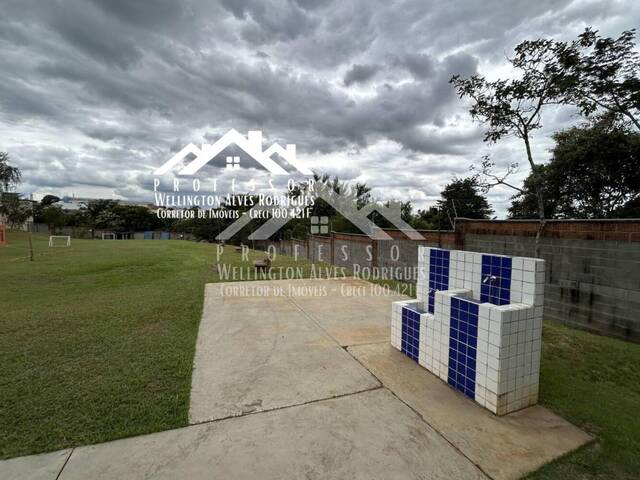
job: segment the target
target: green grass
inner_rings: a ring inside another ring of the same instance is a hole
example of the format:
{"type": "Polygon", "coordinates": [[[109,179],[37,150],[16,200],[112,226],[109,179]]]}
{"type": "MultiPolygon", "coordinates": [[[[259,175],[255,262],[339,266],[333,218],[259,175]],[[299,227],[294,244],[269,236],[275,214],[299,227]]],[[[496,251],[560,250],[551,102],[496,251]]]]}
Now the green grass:
{"type": "Polygon", "coordinates": [[[595,335],[546,322],[543,333],[543,348],[541,370],[541,403],[570,421],[595,435],[595,442],[546,466],[528,477],[534,479],[640,479],[640,345],[595,335]]]}
{"type": "MultiPolygon", "coordinates": [[[[4,458],[98,442],[187,425],[192,364],[205,282],[220,281],[216,266],[216,245],[182,241],[124,241],[74,240],[70,248],[47,248],[47,236],[34,236],[35,262],[28,262],[26,234],[11,231],[8,246],[0,247],[0,456],[4,458]]],[[[278,256],[272,267],[302,267],[302,277],[310,274],[311,264],[278,256]]],[[[220,263],[251,268],[232,247],[227,247],[220,263]]],[[[259,252],[251,252],[250,261],[264,255],[259,252]]]]}
{"type": "MultiPolygon", "coordinates": [[[[28,262],[25,233],[11,232],[9,245],[0,249],[0,457],[5,458],[103,441],[187,425],[192,363],[205,283],[224,280],[218,276],[215,245],[178,241],[126,241],[74,240],[71,248],[48,249],[46,236],[34,236],[35,262],[28,262]]],[[[545,322],[541,379],[541,403],[595,435],[597,441],[548,465],[529,476],[535,479],[640,479],[640,346],[551,324],[545,322]]],[[[305,277],[323,271],[328,265],[314,265],[279,256],[274,263],[274,271],[289,267],[301,269],[295,273],[305,277]]],[[[241,267],[251,266],[232,247],[226,249],[220,263],[241,267]]],[[[377,282],[411,295],[413,291],[400,282],[377,282]]],[[[250,261],[263,256],[258,252],[251,252],[250,261]]]]}

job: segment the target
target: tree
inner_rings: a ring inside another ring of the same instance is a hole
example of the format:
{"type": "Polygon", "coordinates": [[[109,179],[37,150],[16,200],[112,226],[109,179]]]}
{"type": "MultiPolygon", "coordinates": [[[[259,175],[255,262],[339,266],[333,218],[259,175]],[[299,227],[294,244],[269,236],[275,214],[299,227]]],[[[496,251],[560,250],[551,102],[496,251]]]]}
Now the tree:
{"type": "Polygon", "coordinates": [[[0,192],[0,214],[5,217],[8,224],[13,228],[23,225],[30,215],[30,208],[29,201],[22,199],[18,193],[10,192],[0,192]]]}
{"type": "Polygon", "coordinates": [[[54,205],[50,205],[43,207],[40,213],[41,218],[48,226],[49,231],[51,234],[55,234],[57,228],[65,226],[66,222],[66,216],[62,209],[58,206],[54,205]]]}
{"type": "Polygon", "coordinates": [[[40,202],[40,205],[44,207],[51,205],[60,201],[60,198],[54,195],[52,195],[48,194],[43,197],[40,202]]]}
{"type": "Polygon", "coordinates": [[[93,230],[101,228],[107,229],[111,228],[111,222],[115,216],[111,214],[114,207],[117,206],[118,202],[114,200],[97,199],[89,201],[85,207],[81,209],[83,214],[86,219],[88,224],[93,230]]]}
{"type": "Polygon", "coordinates": [[[29,209],[25,203],[19,196],[21,195],[8,191],[21,182],[21,175],[20,170],[16,167],[9,165],[9,156],[7,152],[0,152],[0,213],[12,227],[23,224],[29,218],[29,209]]]}
{"type": "Polygon", "coordinates": [[[635,30],[624,31],[617,39],[598,35],[598,31],[588,28],[572,43],[557,43],[554,48],[558,67],[563,71],[562,80],[559,84],[561,90],[563,103],[577,105],[585,116],[599,115],[603,113],[611,113],[626,120],[630,124],[640,131],[640,59],[634,43],[635,30]]]}
{"type": "MultiPolygon", "coordinates": [[[[534,186],[531,174],[524,180],[522,188],[517,188],[518,193],[512,197],[512,203],[508,210],[510,218],[530,219],[538,217],[538,204],[534,186]]],[[[553,218],[556,216],[558,196],[558,186],[557,182],[552,181],[552,176],[549,172],[550,168],[549,165],[540,165],[536,167],[537,173],[537,178],[541,179],[545,204],[545,218],[553,218]]]]}
{"type": "MultiPolygon", "coordinates": [[[[547,215],[563,218],[614,218],[620,216],[629,216],[640,197],[640,171],[637,167],[640,163],[640,133],[632,132],[608,119],[593,125],[576,127],[554,134],[555,145],[550,162],[539,170],[539,177],[543,179],[547,201],[545,206],[547,215]]],[[[516,196],[509,211],[512,217],[526,217],[532,215],[532,186],[529,177],[524,182],[523,192],[516,196]]]]}
{"type": "Polygon", "coordinates": [[[469,177],[461,179],[454,177],[452,181],[446,185],[441,194],[441,198],[437,203],[441,217],[439,223],[446,228],[454,228],[453,221],[455,217],[479,219],[485,219],[490,217],[494,212],[487,200],[484,196],[480,194],[480,189],[476,177],[469,177]]]}
{"type": "Polygon", "coordinates": [[[540,224],[536,237],[536,257],[539,253],[539,241],[544,224],[545,212],[542,182],[537,173],[537,164],[534,160],[531,145],[531,134],[542,126],[541,119],[542,110],[546,105],[558,103],[560,91],[564,77],[564,66],[557,61],[555,44],[552,40],[540,39],[520,43],[515,49],[515,57],[508,59],[516,74],[514,78],[489,81],[477,74],[465,79],[455,74],[450,81],[456,89],[460,98],[469,98],[473,101],[469,111],[473,118],[486,126],[484,141],[492,143],[508,136],[515,136],[523,141],[526,158],[531,170],[533,188],[536,194],[540,224]]]}
{"type": "Polygon", "coordinates": [[[0,192],[7,191],[12,186],[19,184],[21,180],[21,173],[18,167],[14,167],[8,164],[9,156],[7,152],[0,152],[0,192]]]}

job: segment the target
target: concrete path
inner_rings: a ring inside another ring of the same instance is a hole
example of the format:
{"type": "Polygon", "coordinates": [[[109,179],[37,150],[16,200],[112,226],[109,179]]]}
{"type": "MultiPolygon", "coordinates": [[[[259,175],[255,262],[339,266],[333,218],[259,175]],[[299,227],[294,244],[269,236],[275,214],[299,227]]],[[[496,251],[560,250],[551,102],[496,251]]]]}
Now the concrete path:
{"type": "Polygon", "coordinates": [[[503,417],[497,417],[453,389],[388,344],[376,344],[363,346],[349,347],[349,351],[401,400],[410,406],[431,426],[493,479],[515,479],[590,441],[592,437],[540,405],[518,411],[503,417]]]}
{"type": "Polygon", "coordinates": [[[108,480],[113,479],[237,478],[294,479],[301,478],[424,479],[514,479],[590,440],[589,436],[540,406],[497,418],[447,387],[444,383],[388,345],[390,303],[400,296],[384,296],[368,283],[351,280],[301,280],[207,285],[205,304],[196,348],[190,416],[193,426],[91,446],[0,462],[0,478],[59,480],[86,479],[108,480]]]}
{"type": "Polygon", "coordinates": [[[72,450],[68,449],[55,452],[15,458],[0,462],[0,479],[23,480],[55,480],[69,458],[72,450]]]}
{"type": "Polygon", "coordinates": [[[93,446],[76,449],[63,472],[60,480],[182,479],[301,479],[417,479],[422,478],[445,479],[483,479],[484,475],[405,405],[383,388],[370,392],[211,423],[93,446]]]}
{"type": "MultiPolygon", "coordinates": [[[[247,282],[232,284],[207,284],[202,320],[199,329],[193,372],[190,413],[190,423],[195,423],[300,404],[366,390],[380,386],[379,382],[321,329],[316,326],[287,295],[279,295],[278,287],[286,288],[292,282],[247,282]]],[[[295,287],[302,293],[312,292],[314,288],[330,286],[332,282],[300,281],[295,287]]],[[[327,306],[327,296],[322,299],[327,306]]]]}

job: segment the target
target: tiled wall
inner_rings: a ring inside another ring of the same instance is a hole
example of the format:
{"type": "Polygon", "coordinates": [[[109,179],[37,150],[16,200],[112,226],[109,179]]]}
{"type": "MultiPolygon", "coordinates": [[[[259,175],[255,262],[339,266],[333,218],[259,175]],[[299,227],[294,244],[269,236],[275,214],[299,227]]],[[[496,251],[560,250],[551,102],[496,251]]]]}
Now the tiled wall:
{"type": "Polygon", "coordinates": [[[391,341],[394,346],[462,393],[498,415],[505,414],[535,404],[538,398],[542,319],[544,299],[544,261],[539,259],[482,254],[481,253],[420,247],[418,253],[419,274],[417,289],[417,300],[394,302],[392,309],[391,341]]]}

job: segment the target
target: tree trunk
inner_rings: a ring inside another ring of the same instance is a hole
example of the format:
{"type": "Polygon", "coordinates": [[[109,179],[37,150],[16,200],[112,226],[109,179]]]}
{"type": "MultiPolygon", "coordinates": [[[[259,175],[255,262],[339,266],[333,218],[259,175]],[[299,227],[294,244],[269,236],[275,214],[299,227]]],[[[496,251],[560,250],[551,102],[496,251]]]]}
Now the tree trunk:
{"type": "Polygon", "coordinates": [[[523,137],[526,148],[527,158],[531,168],[535,187],[538,207],[539,225],[536,234],[534,248],[534,257],[540,257],[540,241],[544,230],[545,224],[544,197],[543,199],[542,187],[540,177],[533,159],[528,134],[529,133],[525,130],[523,137]]]}

